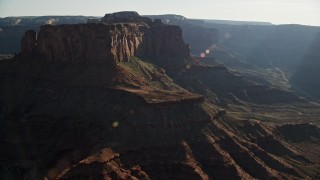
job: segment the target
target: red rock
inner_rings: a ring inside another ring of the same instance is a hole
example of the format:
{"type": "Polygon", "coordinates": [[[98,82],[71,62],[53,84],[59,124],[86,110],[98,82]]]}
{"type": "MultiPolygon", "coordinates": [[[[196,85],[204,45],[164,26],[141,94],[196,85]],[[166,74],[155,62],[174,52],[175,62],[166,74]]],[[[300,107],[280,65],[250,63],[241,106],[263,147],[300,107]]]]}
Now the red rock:
{"type": "MultiPolygon", "coordinates": [[[[128,24],[88,24],[66,25],[59,25],[55,26],[47,25],[42,26],[38,34],[36,50],[37,54],[45,58],[50,61],[59,61],[75,63],[108,63],[115,65],[120,62],[126,61],[133,55],[145,60],[152,61],[165,68],[172,67],[184,67],[186,59],[190,58],[190,52],[188,46],[183,42],[181,29],[177,26],[170,26],[157,23],[153,25],[135,23],[135,24],[130,23],[128,24]]],[[[35,34],[31,35],[29,31],[23,38],[22,54],[26,56],[31,56],[34,52],[35,37],[35,34]]]]}

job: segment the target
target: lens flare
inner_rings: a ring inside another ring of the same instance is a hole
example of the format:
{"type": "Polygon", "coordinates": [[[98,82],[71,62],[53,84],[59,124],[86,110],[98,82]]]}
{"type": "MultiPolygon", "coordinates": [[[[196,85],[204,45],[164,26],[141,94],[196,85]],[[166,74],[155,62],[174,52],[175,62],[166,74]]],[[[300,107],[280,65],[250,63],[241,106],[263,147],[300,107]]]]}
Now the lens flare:
{"type": "Polygon", "coordinates": [[[118,121],[114,121],[112,124],[112,125],[113,128],[117,128],[119,126],[119,122],[118,121]]]}
{"type": "Polygon", "coordinates": [[[207,54],[211,53],[210,52],[210,50],[208,49],[204,52],[207,54]]]}

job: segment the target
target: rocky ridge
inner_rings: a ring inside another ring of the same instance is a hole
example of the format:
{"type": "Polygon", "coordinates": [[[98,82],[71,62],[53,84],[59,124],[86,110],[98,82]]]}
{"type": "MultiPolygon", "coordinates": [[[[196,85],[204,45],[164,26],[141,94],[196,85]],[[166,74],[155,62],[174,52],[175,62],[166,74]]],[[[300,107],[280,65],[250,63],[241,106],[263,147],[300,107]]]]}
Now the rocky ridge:
{"type": "Polygon", "coordinates": [[[215,102],[220,103],[238,103],[247,102],[259,104],[293,103],[306,101],[296,95],[291,91],[282,90],[253,82],[221,65],[207,66],[209,65],[195,65],[197,66],[192,66],[179,75],[176,79],[178,84],[192,92],[203,94],[209,99],[215,102]]]}

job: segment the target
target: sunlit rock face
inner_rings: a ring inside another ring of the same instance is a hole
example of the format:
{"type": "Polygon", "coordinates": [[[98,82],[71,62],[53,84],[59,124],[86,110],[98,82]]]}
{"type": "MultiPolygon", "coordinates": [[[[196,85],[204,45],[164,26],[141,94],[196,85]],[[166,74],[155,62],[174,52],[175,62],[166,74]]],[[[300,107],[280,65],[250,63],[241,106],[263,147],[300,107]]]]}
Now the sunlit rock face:
{"type": "Polygon", "coordinates": [[[143,59],[151,61],[164,67],[169,67],[169,63],[173,69],[177,66],[184,67],[187,59],[190,57],[189,47],[183,42],[181,29],[177,26],[165,25],[160,22],[153,22],[152,24],[140,23],[132,23],[103,24],[102,23],[92,24],[60,25],[55,26],[47,25],[42,26],[35,41],[35,34],[26,33],[22,41],[22,47],[21,51],[24,56],[29,56],[36,55],[44,58],[50,61],[58,61],[76,63],[98,63],[108,63],[114,65],[120,62],[128,60],[132,56],[136,56],[143,59]]]}
{"type": "Polygon", "coordinates": [[[127,60],[129,57],[134,55],[138,48],[142,40],[143,32],[138,30],[141,28],[147,28],[139,25],[114,25],[92,24],[82,24],[80,25],[72,25],[50,26],[42,26],[39,32],[36,47],[37,54],[51,61],[60,61],[77,63],[84,62],[105,62],[113,64],[127,60]]]}

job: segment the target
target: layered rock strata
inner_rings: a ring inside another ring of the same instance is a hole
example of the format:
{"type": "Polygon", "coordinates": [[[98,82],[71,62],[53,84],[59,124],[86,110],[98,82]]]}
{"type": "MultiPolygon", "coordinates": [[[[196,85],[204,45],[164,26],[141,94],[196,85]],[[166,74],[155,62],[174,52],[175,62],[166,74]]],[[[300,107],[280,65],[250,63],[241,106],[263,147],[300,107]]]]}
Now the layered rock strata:
{"type": "Polygon", "coordinates": [[[157,23],[151,25],[135,23],[120,23],[118,24],[88,24],[66,25],[59,25],[55,26],[47,25],[41,27],[36,39],[35,31],[28,31],[23,38],[21,44],[23,56],[30,56],[35,55],[43,57],[50,61],[59,61],[75,63],[97,63],[108,63],[115,65],[120,62],[127,61],[130,57],[134,56],[154,62],[159,65],[169,68],[169,63],[172,67],[177,66],[184,67],[186,63],[186,59],[190,58],[190,54],[188,46],[183,42],[181,29],[177,26],[170,26],[157,23]]]}

